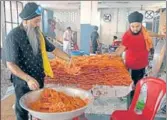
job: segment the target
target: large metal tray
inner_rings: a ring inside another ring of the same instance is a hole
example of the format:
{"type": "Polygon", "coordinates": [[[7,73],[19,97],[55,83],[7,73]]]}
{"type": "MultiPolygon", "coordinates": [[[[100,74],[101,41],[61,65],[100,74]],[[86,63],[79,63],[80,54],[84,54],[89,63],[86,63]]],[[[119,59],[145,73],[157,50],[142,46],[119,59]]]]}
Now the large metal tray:
{"type": "Polygon", "coordinates": [[[58,87],[51,87],[51,88],[56,90],[59,91],[63,92],[71,96],[78,96],[83,99],[88,99],[88,104],[85,106],[79,109],[67,112],[48,113],[46,113],[35,111],[29,108],[29,104],[37,100],[40,96],[40,94],[43,90],[43,89],[35,91],[30,92],[21,97],[20,102],[21,107],[28,111],[32,116],[38,118],[42,120],[73,120],[71,119],[77,116],[79,116],[84,113],[84,112],[89,105],[93,102],[93,98],[92,94],[84,90],[78,88],[68,87],[60,86],[58,87]]]}

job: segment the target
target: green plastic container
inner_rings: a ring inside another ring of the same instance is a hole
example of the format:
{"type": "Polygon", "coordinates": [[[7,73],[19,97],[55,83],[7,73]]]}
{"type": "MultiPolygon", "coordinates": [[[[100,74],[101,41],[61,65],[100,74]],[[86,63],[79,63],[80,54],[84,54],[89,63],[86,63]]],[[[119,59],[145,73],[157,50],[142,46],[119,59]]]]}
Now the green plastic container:
{"type": "Polygon", "coordinates": [[[139,100],[136,106],[137,109],[139,110],[143,110],[144,106],[145,105],[144,100],[140,100],[140,102],[139,100]]]}

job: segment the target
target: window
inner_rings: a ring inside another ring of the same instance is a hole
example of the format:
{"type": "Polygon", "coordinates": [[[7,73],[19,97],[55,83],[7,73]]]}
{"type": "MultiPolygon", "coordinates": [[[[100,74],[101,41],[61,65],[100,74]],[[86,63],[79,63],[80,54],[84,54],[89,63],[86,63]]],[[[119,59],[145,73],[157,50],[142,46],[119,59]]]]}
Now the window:
{"type": "Polygon", "coordinates": [[[21,22],[21,20],[19,16],[19,13],[22,11],[23,7],[23,3],[19,1],[3,1],[3,6],[4,4],[3,10],[4,8],[3,12],[4,10],[4,15],[5,31],[5,36],[14,28],[18,26],[21,22]]]}

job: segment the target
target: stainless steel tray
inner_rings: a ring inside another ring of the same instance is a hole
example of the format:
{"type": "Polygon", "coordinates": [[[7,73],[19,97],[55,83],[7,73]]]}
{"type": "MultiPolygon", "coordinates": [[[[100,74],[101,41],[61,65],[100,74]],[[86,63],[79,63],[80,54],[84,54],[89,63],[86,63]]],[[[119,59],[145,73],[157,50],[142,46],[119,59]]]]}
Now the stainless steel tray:
{"type": "Polygon", "coordinates": [[[79,109],[67,112],[63,112],[49,113],[38,112],[33,110],[28,107],[30,103],[31,103],[37,100],[40,96],[40,93],[44,90],[42,89],[35,91],[30,92],[21,97],[20,102],[21,107],[28,111],[31,115],[42,120],[70,120],[75,117],[78,116],[79,116],[84,113],[84,112],[88,106],[92,103],[94,99],[92,95],[92,94],[87,91],[81,89],[70,87],[58,86],[60,87],[51,87],[51,88],[56,90],[59,91],[66,93],[67,95],[74,96],[78,96],[82,98],[83,99],[88,99],[88,104],[85,106],[79,109]]]}

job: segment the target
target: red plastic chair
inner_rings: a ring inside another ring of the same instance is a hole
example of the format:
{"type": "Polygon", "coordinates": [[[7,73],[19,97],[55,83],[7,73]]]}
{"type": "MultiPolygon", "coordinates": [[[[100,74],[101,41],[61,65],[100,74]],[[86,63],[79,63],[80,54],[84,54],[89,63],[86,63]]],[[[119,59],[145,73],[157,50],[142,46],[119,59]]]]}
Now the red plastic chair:
{"type": "Polygon", "coordinates": [[[113,113],[110,119],[111,120],[154,120],[155,115],[162,99],[164,95],[166,92],[166,84],[163,80],[155,78],[150,77],[142,79],[138,84],[137,82],[137,84],[134,97],[132,102],[129,108],[129,110],[118,110],[114,112],[113,113]],[[145,105],[143,110],[141,114],[137,114],[135,111],[135,107],[137,103],[141,89],[141,88],[145,83],[147,86],[147,97],[145,105]]]}

